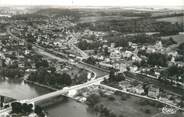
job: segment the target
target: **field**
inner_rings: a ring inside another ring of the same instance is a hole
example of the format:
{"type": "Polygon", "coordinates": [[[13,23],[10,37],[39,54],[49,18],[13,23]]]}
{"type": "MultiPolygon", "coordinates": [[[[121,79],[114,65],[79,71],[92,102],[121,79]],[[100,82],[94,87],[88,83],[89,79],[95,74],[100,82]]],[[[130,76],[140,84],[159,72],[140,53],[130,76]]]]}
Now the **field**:
{"type": "Polygon", "coordinates": [[[79,19],[79,23],[87,23],[101,21],[105,21],[118,20],[116,21],[120,20],[123,20],[136,19],[140,17],[133,17],[119,16],[90,16],[88,17],[82,17],[79,19]]]}
{"type": "Polygon", "coordinates": [[[116,97],[116,100],[112,101],[110,101],[106,98],[102,98],[102,100],[101,104],[103,104],[110,109],[115,113],[118,115],[122,115],[126,117],[149,117],[161,112],[161,110],[155,107],[153,107],[149,105],[141,106],[143,105],[138,104],[138,101],[142,100],[141,99],[137,97],[131,96],[129,98],[125,100],[121,100],[121,98],[120,97],[116,97]],[[147,108],[148,109],[150,110],[150,114],[149,112],[148,114],[144,112],[147,108]]]}
{"type": "Polygon", "coordinates": [[[158,18],[157,21],[162,21],[171,22],[173,24],[177,22],[181,24],[182,23],[184,23],[184,16],[177,16],[179,17],[174,16],[176,17],[170,17],[162,18],[158,18]]]}
{"type": "Polygon", "coordinates": [[[177,42],[177,45],[174,46],[176,46],[181,45],[179,44],[184,43],[184,35],[182,34],[178,35],[166,36],[160,37],[163,39],[169,39],[171,36],[174,40],[175,41],[177,42]]]}
{"type": "Polygon", "coordinates": [[[166,115],[162,114],[161,110],[163,106],[163,105],[157,102],[151,101],[137,97],[124,94],[122,95],[114,95],[112,96],[116,99],[112,100],[107,97],[102,97],[100,102],[99,105],[102,104],[113,112],[116,113],[117,117],[121,116],[126,117],[184,117],[183,114],[184,113],[178,112],[176,114],[170,115],[166,115]],[[123,96],[123,100],[122,98],[123,96]]]}

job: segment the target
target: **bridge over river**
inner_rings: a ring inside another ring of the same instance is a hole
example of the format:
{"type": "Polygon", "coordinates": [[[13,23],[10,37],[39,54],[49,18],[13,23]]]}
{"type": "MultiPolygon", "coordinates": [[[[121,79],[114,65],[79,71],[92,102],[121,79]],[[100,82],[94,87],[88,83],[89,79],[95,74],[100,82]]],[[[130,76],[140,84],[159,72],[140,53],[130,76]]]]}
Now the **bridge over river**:
{"type": "MultiPolygon", "coordinates": [[[[107,75],[100,77],[96,79],[86,82],[86,83],[73,86],[69,87],[70,88],[66,88],[59,90],[57,90],[57,91],[42,95],[35,98],[29,99],[25,102],[29,103],[33,103],[34,104],[40,101],[41,101],[51,98],[61,95],[68,92],[72,90],[77,90],[93,85],[97,84],[95,85],[97,85],[105,79],[103,78],[107,78],[109,76],[107,75]]],[[[9,107],[9,108],[1,110],[0,111],[0,115],[2,114],[11,112],[11,107],[9,107]]]]}

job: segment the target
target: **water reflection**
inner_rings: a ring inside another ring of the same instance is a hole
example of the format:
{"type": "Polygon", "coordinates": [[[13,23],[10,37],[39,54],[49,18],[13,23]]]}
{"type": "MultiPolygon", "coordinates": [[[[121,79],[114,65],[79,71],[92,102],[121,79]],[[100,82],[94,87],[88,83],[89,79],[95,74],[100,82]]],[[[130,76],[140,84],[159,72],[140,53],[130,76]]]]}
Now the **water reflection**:
{"type": "MultiPolygon", "coordinates": [[[[0,80],[0,95],[4,95],[10,97],[12,97],[19,100],[31,98],[36,97],[50,92],[52,91],[41,87],[40,87],[30,84],[25,83],[21,80],[0,80]]],[[[87,105],[80,103],[77,102],[71,99],[67,98],[67,100],[64,100],[51,105],[46,107],[46,111],[48,112],[49,116],[50,117],[96,117],[94,113],[89,112],[87,109],[88,108],[87,105]]]]}

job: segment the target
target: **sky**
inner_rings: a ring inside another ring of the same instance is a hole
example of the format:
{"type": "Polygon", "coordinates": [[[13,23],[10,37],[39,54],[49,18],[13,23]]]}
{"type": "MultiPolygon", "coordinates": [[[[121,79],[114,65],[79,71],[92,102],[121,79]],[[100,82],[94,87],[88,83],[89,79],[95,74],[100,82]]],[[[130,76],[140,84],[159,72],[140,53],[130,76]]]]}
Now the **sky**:
{"type": "Polygon", "coordinates": [[[9,5],[53,5],[70,6],[74,5],[72,6],[184,6],[184,0],[0,0],[0,6],[9,5]]]}

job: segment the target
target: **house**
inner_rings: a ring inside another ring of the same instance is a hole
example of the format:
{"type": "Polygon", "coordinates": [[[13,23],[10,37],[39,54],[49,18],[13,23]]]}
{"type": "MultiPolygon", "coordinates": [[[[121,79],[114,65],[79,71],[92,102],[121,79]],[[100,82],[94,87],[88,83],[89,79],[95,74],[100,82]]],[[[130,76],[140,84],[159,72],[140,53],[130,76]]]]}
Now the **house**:
{"type": "Polygon", "coordinates": [[[115,43],[111,43],[111,48],[114,48],[115,47],[115,43]]]}
{"type": "Polygon", "coordinates": [[[172,51],[167,53],[168,56],[177,57],[179,55],[177,51],[172,51]]]}
{"type": "Polygon", "coordinates": [[[139,47],[138,46],[136,43],[129,42],[128,45],[133,48],[135,49],[139,47]]]}
{"type": "Polygon", "coordinates": [[[135,92],[138,94],[143,94],[144,92],[143,86],[141,85],[139,85],[135,87],[135,92]]]}
{"type": "Polygon", "coordinates": [[[118,61],[113,63],[113,68],[117,69],[117,71],[118,69],[120,73],[127,71],[127,66],[128,66],[126,62],[127,61],[118,61]]]}
{"type": "Polygon", "coordinates": [[[5,59],[6,58],[4,54],[0,52],[0,57],[1,59],[5,59]]]}
{"type": "Polygon", "coordinates": [[[184,35],[184,32],[179,32],[179,35],[184,35]]]}
{"type": "Polygon", "coordinates": [[[141,62],[143,60],[141,58],[136,55],[133,55],[132,57],[132,61],[137,62],[141,62]]]}
{"type": "Polygon", "coordinates": [[[164,97],[160,97],[159,100],[163,102],[168,103],[174,105],[176,105],[173,101],[168,99],[169,98],[164,97]]]}
{"type": "Polygon", "coordinates": [[[120,51],[116,50],[114,50],[114,51],[110,53],[110,58],[113,59],[120,59],[121,58],[121,54],[120,51]]]}
{"type": "Polygon", "coordinates": [[[126,51],[122,53],[122,56],[125,58],[129,58],[134,54],[130,51],[127,51],[126,49],[126,51]]]}
{"type": "Polygon", "coordinates": [[[107,91],[106,89],[106,92],[104,94],[108,96],[115,94],[114,93],[114,92],[109,90],[107,91]]]}
{"type": "Polygon", "coordinates": [[[126,81],[123,81],[119,82],[119,86],[123,89],[121,90],[125,90],[125,92],[128,88],[132,87],[131,86],[130,82],[125,80],[126,81]]]}
{"type": "Polygon", "coordinates": [[[25,66],[24,62],[20,62],[19,64],[18,62],[18,67],[20,68],[24,68],[25,66]]]}
{"type": "Polygon", "coordinates": [[[23,46],[25,45],[24,41],[18,41],[18,45],[23,46]]]}
{"type": "Polygon", "coordinates": [[[155,53],[156,52],[155,48],[151,47],[147,47],[146,53],[155,53]]]}
{"type": "Polygon", "coordinates": [[[134,65],[129,67],[129,71],[134,73],[138,72],[138,67],[134,65]]]}
{"type": "Polygon", "coordinates": [[[27,55],[30,53],[30,50],[25,50],[24,54],[27,55]]]}
{"type": "Polygon", "coordinates": [[[112,68],[114,66],[108,63],[100,62],[99,62],[99,65],[106,68],[112,68]]]}
{"type": "Polygon", "coordinates": [[[153,98],[157,98],[159,95],[159,88],[151,86],[150,88],[149,86],[148,92],[148,96],[153,98]]]}

